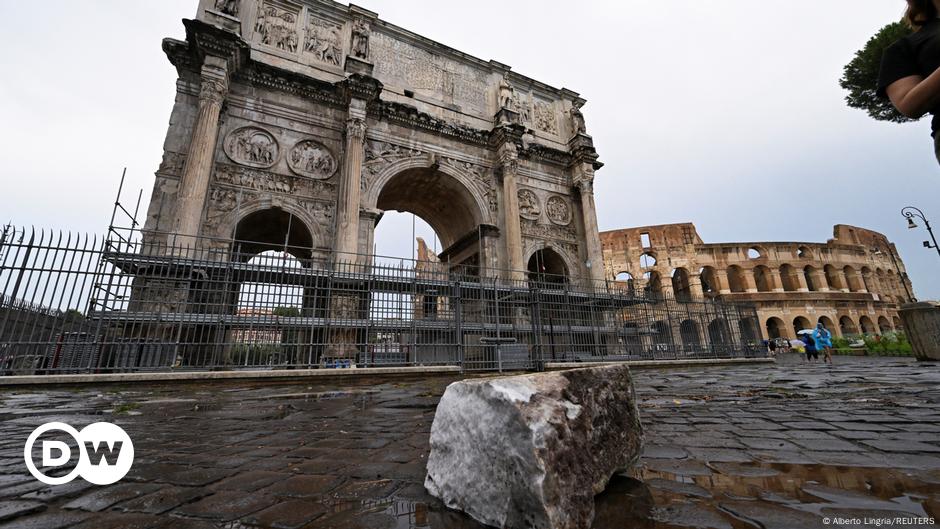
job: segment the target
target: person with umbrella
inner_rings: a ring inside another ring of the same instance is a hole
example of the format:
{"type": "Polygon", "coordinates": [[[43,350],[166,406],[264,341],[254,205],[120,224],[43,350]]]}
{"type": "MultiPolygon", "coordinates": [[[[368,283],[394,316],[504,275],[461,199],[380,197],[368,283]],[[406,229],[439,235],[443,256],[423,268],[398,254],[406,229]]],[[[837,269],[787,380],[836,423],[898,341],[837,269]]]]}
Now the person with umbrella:
{"type": "Polygon", "coordinates": [[[810,362],[814,362],[819,359],[815,341],[812,335],[814,331],[809,329],[805,329],[798,332],[798,335],[803,343],[805,348],[806,359],[810,362]]]}
{"type": "Polygon", "coordinates": [[[817,349],[822,349],[824,352],[824,361],[829,363],[831,365],[833,362],[831,353],[832,349],[831,333],[827,330],[821,322],[819,322],[812,336],[817,349]]]}

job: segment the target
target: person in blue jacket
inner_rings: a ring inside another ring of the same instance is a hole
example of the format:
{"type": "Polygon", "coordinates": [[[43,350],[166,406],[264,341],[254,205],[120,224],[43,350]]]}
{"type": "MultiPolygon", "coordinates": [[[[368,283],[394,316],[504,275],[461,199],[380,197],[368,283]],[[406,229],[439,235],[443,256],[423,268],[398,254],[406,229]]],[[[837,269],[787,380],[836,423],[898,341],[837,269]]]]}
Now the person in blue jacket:
{"type": "Polygon", "coordinates": [[[818,355],[814,340],[810,334],[804,334],[800,335],[801,342],[803,341],[805,348],[806,360],[811,363],[815,362],[815,360],[818,360],[818,355]]]}
{"type": "Polygon", "coordinates": [[[831,353],[832,349],[831,332],[826,329],[820,321],[813,333],[813,338],[817,350],[821,349],[824,353],[824,361],[830,364],[833,362],[831,353]]]}

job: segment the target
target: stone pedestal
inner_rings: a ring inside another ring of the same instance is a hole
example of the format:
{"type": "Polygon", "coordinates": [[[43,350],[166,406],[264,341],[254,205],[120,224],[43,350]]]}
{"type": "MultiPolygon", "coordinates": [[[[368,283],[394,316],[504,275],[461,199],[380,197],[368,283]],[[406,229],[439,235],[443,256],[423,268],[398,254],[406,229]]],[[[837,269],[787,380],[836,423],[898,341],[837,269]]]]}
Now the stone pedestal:
{"type": "Polygon", "coordinates": [[[927,360],[940,361],[940,302],[933,301],[906,304],[900,308],[899,312],[905,331],[913,347],[915,356],[920,360],[927,360]]]}

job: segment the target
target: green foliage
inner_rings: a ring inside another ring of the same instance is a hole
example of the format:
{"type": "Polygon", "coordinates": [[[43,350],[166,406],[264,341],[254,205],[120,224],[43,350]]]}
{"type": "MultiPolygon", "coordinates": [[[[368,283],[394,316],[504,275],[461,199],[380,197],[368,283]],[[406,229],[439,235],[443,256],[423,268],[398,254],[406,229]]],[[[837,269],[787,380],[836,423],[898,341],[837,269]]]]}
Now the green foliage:
{"type": "Polygon", "coordinates": [[[299,317],[301,314],[300,309],[295,307],[278,307],[273,310],[273,315],[277,316],[290,317],[299,317]]]}
{"type": "Polygon", "coordinates": [[[849,92],[846,98],[848,106],[864,110],[873,118],[880,121],[887,121],[900,123],[913,121],[897,111],[887,99],[881,98],[877,95],[877,83],[882,57],[885,49],[899,39],[913,32],[904,22],[895,22],[884,27],[873,37],[866,44],[844,68],[843,76],[840,80],[840,86],[849,92]]]}

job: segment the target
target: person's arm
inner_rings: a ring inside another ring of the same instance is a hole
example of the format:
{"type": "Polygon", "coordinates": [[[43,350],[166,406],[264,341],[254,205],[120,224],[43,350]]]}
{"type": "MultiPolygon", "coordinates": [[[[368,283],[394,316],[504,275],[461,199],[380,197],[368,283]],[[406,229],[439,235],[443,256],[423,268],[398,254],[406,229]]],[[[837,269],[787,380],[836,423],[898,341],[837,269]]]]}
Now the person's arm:
{"type": "Polygon", "coordinates": [[[908,76],[895,81],[886,88],[887,95],[897,110],[907,117],[917,119],[940,105],[940,68],[925,79],[920,76],[908,76]]]}

